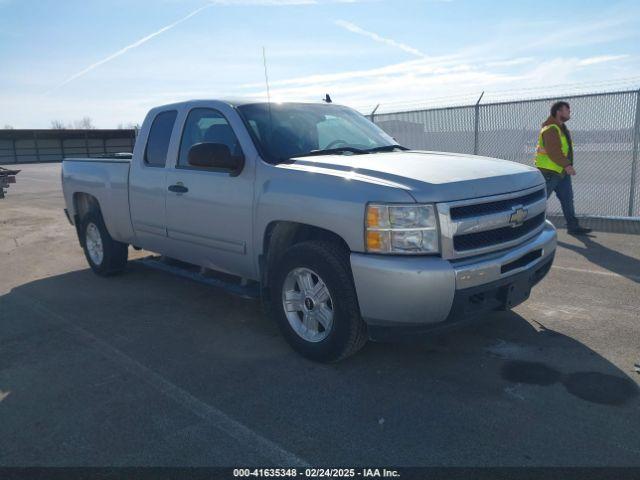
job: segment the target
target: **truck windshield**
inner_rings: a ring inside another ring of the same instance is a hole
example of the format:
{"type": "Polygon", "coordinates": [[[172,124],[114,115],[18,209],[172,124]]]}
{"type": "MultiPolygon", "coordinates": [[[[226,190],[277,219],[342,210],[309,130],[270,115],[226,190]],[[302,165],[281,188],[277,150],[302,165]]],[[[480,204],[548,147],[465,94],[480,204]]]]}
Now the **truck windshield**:
{"type": "Polygon", "coordinates": [[[347,107],[328,104],[278,103],[257,103],[239,106],[238,109],[246,122],[267,161],[275,163],[287,160],[294,157],[324,154],[356,154],[369,153],[405,148],[398,146],[394,139],[359,113],[347,107]]]}

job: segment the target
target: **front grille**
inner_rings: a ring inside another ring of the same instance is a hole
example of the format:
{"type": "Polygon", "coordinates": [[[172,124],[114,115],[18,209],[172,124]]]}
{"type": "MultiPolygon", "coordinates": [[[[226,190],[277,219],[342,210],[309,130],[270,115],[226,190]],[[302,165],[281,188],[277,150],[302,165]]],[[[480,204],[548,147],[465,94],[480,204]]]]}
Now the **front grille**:
{"type": "Polygon", "coordinates": [[[509,226],[491,230],[455,236],[453,240],[455,250],[461,252],[483,248],[492,246],[516,240],[535,230],[543,224],[545,220],[545,214],[542,213],[532,218],[527,220],[521,225],[517,227],[513,227],[509,226]]]}
{"type": "Polygon", "coordinates": [[[545,190],[542,189],[521,197],[514,198],[492,202],[455,207],[451,208],[450,213],[451,219],[455,220],[501,212],[508,210],[518,205],[525,205],[533,203],[542,199],[545,197],[545,190]]]}

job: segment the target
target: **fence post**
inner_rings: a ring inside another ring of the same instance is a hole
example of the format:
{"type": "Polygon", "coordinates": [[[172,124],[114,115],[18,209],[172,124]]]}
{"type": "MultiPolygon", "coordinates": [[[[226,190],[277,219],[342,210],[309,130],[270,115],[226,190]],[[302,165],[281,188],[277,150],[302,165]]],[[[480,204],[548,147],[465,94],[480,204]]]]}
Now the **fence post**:
{"type": "Polygon", "coordinates": [[[374,118],[375,114],[378,109],[380,105],[381,104],[377,104],[375,108],[374,108],[370,114],[370,118],[371,122],[374,122],[374,118]]]}
{"type": "Polygon", "coordinates": [[[474,108],[474,143],[473,154],[477,156],[478,150],[479,128],[479,106],[482,98],[485,92],[483,91],[477,101],[474,108]]]}
{"type": "Polygon", "coordinates": [[[640,146],[640,88],[636,93],[636,108],[634,125],[633,136],[633,147],[630,186],[630,192],[628,216],[630,217],[634,215],[635,192],[637,172],[637,168],[640,146]]]}

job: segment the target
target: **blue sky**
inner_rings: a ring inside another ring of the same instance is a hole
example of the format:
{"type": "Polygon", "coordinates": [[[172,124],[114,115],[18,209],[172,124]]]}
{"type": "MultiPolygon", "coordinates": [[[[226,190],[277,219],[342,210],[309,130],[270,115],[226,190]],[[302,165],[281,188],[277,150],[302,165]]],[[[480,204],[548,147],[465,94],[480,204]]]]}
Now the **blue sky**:
{"type": "Polygon", "coordinates": [[[567,92],[581,84],[593,90],[640,85],[640,1],[576,1],[377,0],[0,0],[0,128],[7,123],[17,128],[48,128],[54,119],[68,123],[88,115],[98,127],[111,128],[121,124],[141,122],[148,109],[159,104],[194,98],[254,97],[265,98],[262,46],[266,48],[271,95],[274,100],[318,100],[328,91],[337,102],[368,111],[380,102],[382,112],[430,102],[457,103],[469,101],[485,89],[488,98],[567,92]]]}

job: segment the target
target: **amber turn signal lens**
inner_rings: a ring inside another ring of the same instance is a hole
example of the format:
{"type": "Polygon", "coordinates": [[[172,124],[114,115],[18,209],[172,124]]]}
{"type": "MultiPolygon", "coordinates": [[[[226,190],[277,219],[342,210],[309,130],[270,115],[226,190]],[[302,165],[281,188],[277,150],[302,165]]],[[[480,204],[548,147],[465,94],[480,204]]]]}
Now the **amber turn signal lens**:
{"type": "Polygon", "coordinates": [[[377,251],[381,250],[382,244],[382,236],[381,232],[369,231],[367,234],[367,249],[370,251],[377,251]]]}
{"type": "Polygon", "coordinates": [[[380,227],[380,219],[381,211],[380,207],[370,206],[367,211],[367,227],[371,228],[372,227],[380,227]]]}

